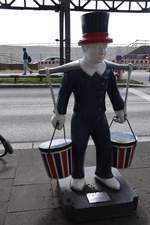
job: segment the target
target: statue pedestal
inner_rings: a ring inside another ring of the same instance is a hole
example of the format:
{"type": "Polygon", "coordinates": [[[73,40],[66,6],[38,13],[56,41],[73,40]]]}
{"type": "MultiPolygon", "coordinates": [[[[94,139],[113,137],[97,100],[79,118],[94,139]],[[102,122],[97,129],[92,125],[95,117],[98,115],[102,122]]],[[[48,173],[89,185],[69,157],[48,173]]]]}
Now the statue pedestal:
{"type": "Polygon", "coordinates": [[[71,190],[70,186],[71,176],[64,179],[59,179],[59,186],[60,194],[65,213],[68,218],[74,221],[80,222],[85,221],[89,221],[100,220],[117,217],[126,216],[132,214],[132,212],[136,210],[138,202],[138,196],[135,190],[130,187],[117,169],[113,168],[113,173],[116,178],[120,181],[121,187],[120,191],[114,191],[106,187],[99,182],[94,178],[95,167],[85,167],[85,175],[87,184],[89,184],[89,188],[85,189],[83,193],[77,192],[71,190]]]}

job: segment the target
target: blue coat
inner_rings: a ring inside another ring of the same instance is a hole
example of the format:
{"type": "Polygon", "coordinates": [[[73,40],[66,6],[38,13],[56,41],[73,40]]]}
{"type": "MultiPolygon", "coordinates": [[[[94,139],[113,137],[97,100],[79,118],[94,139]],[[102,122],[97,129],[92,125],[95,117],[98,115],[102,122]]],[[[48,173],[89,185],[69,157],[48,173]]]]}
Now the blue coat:
{"type": "Polygon", "coordinates": [[[67,110],[67,107],[70,95],[73,93],[75,98],[74,107],[74,111],[71,122],[71,128],[72,150],[72,177],[77,178],[84,178],[84,165],[85,153],[90,135],[95,143],[96,149],[96,167],[95,174],[103,178],[110,178],[113,176],[111,171],[112,159],[112,148],[111,144],[109,128],[106,117],[105,112],[106,108],[105,103],[105,97],[107,92],[114,109],[115,110],[120,110],[124,108],[124,103],[119,93],[116,83],[116,79],[111,69],[107,65],[107,68],[102,76],[96,73],[92,76],[90,76],[80,69],[73,69],[66,72],[63,78],[58,97],[57,107],[59,114],[66,114],[67,110]]]}
{"type": "Polygon", "coordinates": [[[96,73],[92,76],[90,76],[83,71],[79,68],[79,69],[69,71],[65,73],[63,78],[58,97],[58,101],[57,105],[58,111],[61,114],[66,114],[69,97],[70,97],[71,93],[73,93],[75,98],[74,111],[75,114],[83,114],[84,112],[84,116],[86,116],[93,115],[93,116],[97,115],[101,112],[105,112],[106,108],[105,103],[105,97],[107,92],[109,94],[108,95],[115,111],[120,110],[124,108],[124,103],[121,97],[116,84],[116,78],[113,73],[111,69],[107,68],[102,76],[96,73]]]}

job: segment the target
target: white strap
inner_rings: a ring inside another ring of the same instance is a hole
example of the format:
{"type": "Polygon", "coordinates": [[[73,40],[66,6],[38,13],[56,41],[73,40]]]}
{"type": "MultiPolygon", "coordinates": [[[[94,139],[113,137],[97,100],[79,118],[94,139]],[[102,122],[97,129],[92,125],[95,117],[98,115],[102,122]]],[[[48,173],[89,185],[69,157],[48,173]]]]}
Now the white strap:
{"type": "Polygon", "coordinates": [[[128,96],[129,82],[131,77],[131,73],[132,73],[133,68],[129,63],[128,67],[129,66],[128,72],[128,76],[126,90],[125,98],[124,105],[124,112],[127,117],[127,100],[128,96]]]}
{"type": "Polygon", "coordinates": [[[55,99],[54,93],[51,81],[51,77],[50,70],[47,69],[46,72],[47,78],[48,76],[48,81],[50,89],[51,94],[54,107],[55,113],[57,115],[58,115],[57,106],[55,99]]]}

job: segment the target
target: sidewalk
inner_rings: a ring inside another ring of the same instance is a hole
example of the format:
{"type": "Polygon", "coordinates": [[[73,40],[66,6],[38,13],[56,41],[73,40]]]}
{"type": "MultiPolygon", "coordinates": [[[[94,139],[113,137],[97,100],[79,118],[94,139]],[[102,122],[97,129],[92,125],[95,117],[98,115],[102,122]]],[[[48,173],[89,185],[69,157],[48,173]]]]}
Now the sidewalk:
{"type": "MultiPolygon", "coordinates": [[[[0,159],[0,225],[64,225],[75,224],[66,218],[63,212],[58,190],[56,187],[56,182],[51,183],[49,177],[47,176],[38,148],[33,149],[18,149],[14,151],[14,154],[8,155],[2,159],[0,159]]],[[[99,225],[134,225],[132,224],[141,225],[150,225],[150,181],[149,177],[150,171],[150,152],[149,150],[150,142],[140,142],[136,148],[135,156],[131,168],[119,171],[130,185],[131,187],[135,187],[138,193],[139,197],[138,209],[132,216],[101,221],[86,223],[86,225],[92,225],[94,224],[99,225]]],[[[85,166],[95,166],[95,151],[93,146],[89,146],[87,153],[86,162],[85,166]]]]}

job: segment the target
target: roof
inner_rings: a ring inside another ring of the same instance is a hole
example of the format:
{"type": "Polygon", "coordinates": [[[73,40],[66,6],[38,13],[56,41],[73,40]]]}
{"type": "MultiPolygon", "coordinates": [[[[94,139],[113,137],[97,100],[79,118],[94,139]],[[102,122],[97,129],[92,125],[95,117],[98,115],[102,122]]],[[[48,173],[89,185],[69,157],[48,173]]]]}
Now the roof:
{"type": "Polygon", "coordinates": [[[144,46],[141,46],[137,48],[129,53],[123,56],[125,57],[129,57],[142,55],[142,56],[146,55],[150,55],[150,46],[146,46],[148,45],[144,46]]]}

